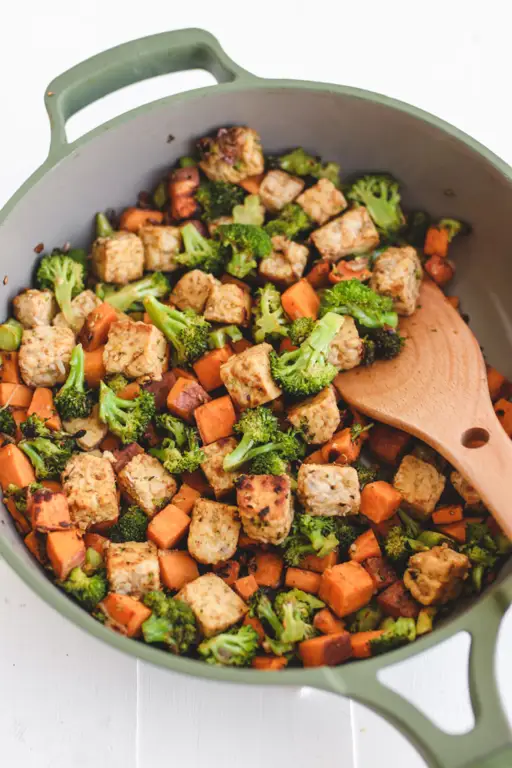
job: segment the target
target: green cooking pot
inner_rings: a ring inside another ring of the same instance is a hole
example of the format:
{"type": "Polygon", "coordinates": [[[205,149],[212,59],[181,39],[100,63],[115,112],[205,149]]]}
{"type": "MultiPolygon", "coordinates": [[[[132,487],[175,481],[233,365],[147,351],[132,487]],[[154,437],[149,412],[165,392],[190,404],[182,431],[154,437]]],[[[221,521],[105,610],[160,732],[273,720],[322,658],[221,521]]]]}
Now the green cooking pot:
{"type": "MultiPolygon", "coordinates": [[[[7,314],[10,299],[29,284],[35,260],[34,247],[41,242],[49,249],[71,240],[74,246],[88,247],[92,237],[91,222],[96,211],[129,205],[140,189],[151,189],[177,158],[190,152],[191,140],[226,124],[247,124],[260,131],[265,149],[272,152],[299,145],[340,163],[344,173],[369,169],[391,170],[402,182],[406,207],[427,209],[434,217],[447,214],[473,223],[474,234],[458,246],[461,251],[455,289],[491,362],[512,378],[511,293],[512,268],[508,250],[510,213],[512,209],[512,169],[483,146],[444,122],[413,107],[373,93],[327,84],[259,79],[231,62],[211,34],[193,29],[167,33],[128,43],[85,61],[57,78],[46,91],[46,106],[51,120],[51,146],[48,160],[16,193],[0,214],[0,250],[3,274],[8,274],[8,284],[3,287],[3,315],[7,314]],[[193,68],[207,69],[223,84],[159,100],[113,120],[68,145],[64,125],[69,117],[95,100],[122,87],[150,77],[193,68]]],[[[512,764],[512,735],[500,703],[494,668],[496,636],[503,615],[512,598],[512,576],[502,575],[472,607],[466,607],[424,639],[382,657],[347,664],[338,668],[294,669],[277,672],[227,669],[176,656],[118,635],[101,625],[58,590],[28,553],[4,509],[0,513],[0,552],[22,579],[59,612],[100,639],[129,654],[167,669],[213,680],[258,684],[308,686],[350,697],[379,712],[407,736],[433,768],[510,768],[512,764]],[[427,649],[464,629],[472,636],[469,670],[469,683],[476,724],[470,733],[454,736],[442,732],[408,702],[378,682],[378,671],[427,649]]]]}

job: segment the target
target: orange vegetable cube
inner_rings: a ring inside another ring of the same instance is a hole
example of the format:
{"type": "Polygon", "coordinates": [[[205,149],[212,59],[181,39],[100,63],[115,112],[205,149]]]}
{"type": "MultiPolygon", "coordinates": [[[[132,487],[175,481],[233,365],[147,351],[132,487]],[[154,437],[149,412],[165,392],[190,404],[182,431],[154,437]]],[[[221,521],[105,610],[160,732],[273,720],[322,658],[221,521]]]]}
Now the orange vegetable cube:
{"type": "Polygon", "coordinates": [[[245,577],[240,578],[235,581],[234,587],[236,591],[243,600],[247,602],[252,595],[259,590],[259,585],[254,575],[251,574],[245,577]]]}
{"type": "Polygon", "coordinates": [[[156,544],[161,549],[168,549],[176,545],[183,537],[186,533],[190,525],[190,519],[188,515],[180,509],[171,503],[166,506],[163,510],[159,512],[150,520],[147,531],[147,535],[148,539],[156,544]]]}
{"type": "Polygon", "coordinates": [[[336,615],[341,618],[358,610],[369,602],[374,592],[373,580],[364,568],[357,562],[352,560],[335,566],[327,570],[323,573],[318,595],[320,599],[327,603],[336,615]]]}
{"type": "Polygon", "coordinates": [[[229,436],[233,434],[233,427],[237,419],[233,404],[230,397],[227,395],[209,402],[199,407],[195,412],[196,423],[202,440],[205,445],[215,442],[220,439],[229,436]]]}
{"type": "Polygon", "coordinates": [[[183,483],[176,495],[173,498],[173,505],[180,509],[188,515],[190,514],[196,501],[201,495],[199,491],[185,483],[183,483]]]}
{"type": "Polygon", "coordinates": [[[35,475],[30,461],[18,447],[12,444],[8,444],[0,448],[0,486],[4,492],[11,483],[20,487],[24,487],[36,481],[35,475]]]}
{"type": "Polygon", "coordinates": [[[367,658],[371,657],[371,641],[382,635],[385,630],[376,630],[372,631],[360,632],[351,634],[350,638],[352,647],[352,653],[355,658],[367,658]]]}
{"type": "Polygon", "coordinates": [[[317,594],[320,586],[321,578],[320,574],[297,568],[290,567],[286,570],[285,579],[285,586],[291,588],[296,588],[312,594],[317,594]]]}
{"type": "Polygon", "coordinates": [[[45,488],[29,495],[29,502],[28,507],[30,514],[33,529],[43,533],[69,529],[73,526],[70,516],[68,504],[66,496],[62,493],[55,493],[45,488]]]}
{"type": "Polygon", "coordinates": [[[462,505],[449,505],[436,510],[432,515],[432,522],[437,525],[446,525],[459,522],[463,520],[463,509],[462,505]]]}
{"type": "Polygon", "coordinates": [[[303,278],[284,291],[281,297],[282,306],[285,312],[292,321],[300,317],[310,317],[317,320],[320,304],[320,299],[311,284],[307,279],[303,278]]]}
{"type": "Polygon", "coordinates": [[[86,551],[84,541],[76,530],[72,529],[65,531],[53,531],[48,533],[47,542],[47,553],[53,569],[57,577],[62,580],[66,579],[73,568],[83,565],[85,558],[86,551]]]}
{"type": "Polygon", "coordinates": [[[323,634],[337,634],[343,632],[345,629],[345,625],[343,621],[335,617],[333,613],[328,608],[324,608],[317,612],[313,621],[313,625],[317,630],[323,634]]]}
{"type": "Polygon", "coordinates": [[[373,530],[369,529],[359,536],[350,547],[349,552],[351,560],[360,563],[371,557],[380,557],[382,554],[378,541],[373,530]]]}
{"type": "Polygon", "coordinates": [[[0,383],[22,384],[18,361],[18,352],[14,351],[10,352],[2,350],[0,353],[0,383]]]}
{"type": "Polygon", "coordinates": [[[130,637],[135,637],[140,634],[142,625],[147,618],[151,615],[151,610],[138,600],[130,596],[113,593],[110,593],[98,606],[108,619],[108,625],[120,633],[130,637]]]}
{"type": "Polygon", "coordinates": [[[512,402],[501,398],[495,404],[494,408],[497,416],[503,428],[509,437],[512,437],[512,402]]]}
{"type": "Polygon", "coordinates": [[[220,376],[220,367],[234,354],[229,344],[221,348],[209,351],[193,364],[193,368],[202,387],[208,392],[212,391],[222,386],[223,382],[220,376]]]}
{"type": "Polygon", "coordinates": [[[377,424],[370,430],[368,443],[371,450],[378,459],[386,463],[393,464],[397,463],[400,455],[406,448],[412,438],[409,434],[383,424],[377,424]]]}
{"type": "Polygon", "coordinates": [[[284,564],[283,560],[279,555],[272,552],[257,552],[254,557],[251,567],[252,572],[256,581],[259,586],[264,586],[272,588],[277,588],[280,586],[284,564]]]}
{"type": "Polygon", "coordinates": [[[199,570],[196,562],[187,552],[175,550],[176,551],[160,552],[159,555],[160,573],[162,582],[168,589],[178,591],[187,584],[195,579],[199,578],[199,570]]]}
{"type": "Polygon", "coordinates": [[[286,667],[288,663],[288,659],[284,656],[255,656],[250,665],[255,669],[263,671],[278,671],[286,667]]]}
{"type": "Polygon", "coordinates": [[[361,492],[361,502],[360,511],[371,521],[378,524],[392,517],[398,509],[402,500],[401,494],[389,483],[382,481],[375,481],[377,482],[368,483],[361,492]]]}
{"type": "Polygon", "coordinates": [[[199,383],[194,379],[185,378],[180,376],[176,381],[169,392],[167,399],[167,407],[170,412],[189,423],[193,422],[194,413],[201,405],[210,401],[210,397],[199,383]]]}
{"type": "Polygon", "coordinates": [[[350,634],[346,631],[339,632],[341,633],[324,635],[308,640],[301,642],[298,647],[299,655],[305,667],[335,666],[349,659],[352,655],[352,650],[350,638],[350,634]]]}
{"type": "Polygon", "coordinates": [[[18,408],[27,409],[30,405],[33,394],[33,390],[23,384],[9,383],[0,383],[0,408],[8,405],[12,408],[18,408]]]}
{"type": "Polygon", "coordinates": [[[338,550],[334,550],[323,557],[319,557],[315,555],[306,555],[299,563],[300,568],[316,572],[317,573],[323,573],[328,568],[330,568],[336,565],[338,557],[338,550]]]}
{"type": "Polygon", "coordinates": [[[34,414],[44,421],[48,428],[54,430],[62,430],[61,420],[55,408],[52,389],[40,387],[35,389],[27,413],[27,418],[34,414]]]}

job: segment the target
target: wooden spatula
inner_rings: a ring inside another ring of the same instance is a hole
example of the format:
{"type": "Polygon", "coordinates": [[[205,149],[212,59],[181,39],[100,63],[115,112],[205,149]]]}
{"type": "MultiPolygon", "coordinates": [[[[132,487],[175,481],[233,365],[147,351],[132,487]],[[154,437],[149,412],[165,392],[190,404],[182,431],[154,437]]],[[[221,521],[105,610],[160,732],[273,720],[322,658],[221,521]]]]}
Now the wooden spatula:
{"type": "Polygon", "coordinates": [[[503,530],[512,538],[512,443],[497,419],[489,395],[484,361],[477,341],[470,329],[434,283],[428,280],[422,284],[418,311],[411,317],[403,319],[400,324],[401,333],[408,338],[403,352],[395,359],[341,373],[334,382],[342,397],[351,405],[370,417],[410,433],[426,442],[448,460],[474,487],[503,530]]]}

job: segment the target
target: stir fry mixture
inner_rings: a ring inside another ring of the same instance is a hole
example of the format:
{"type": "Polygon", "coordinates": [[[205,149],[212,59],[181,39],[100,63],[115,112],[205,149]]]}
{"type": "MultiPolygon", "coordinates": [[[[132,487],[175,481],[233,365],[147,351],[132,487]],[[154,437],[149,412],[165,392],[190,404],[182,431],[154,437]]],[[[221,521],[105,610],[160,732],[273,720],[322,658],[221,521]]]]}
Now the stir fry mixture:
{"type": "MultiPolygon", "coordinates": [[[[452,240],[468,232],[462,222],[402,210],[399,184],[391,176],[370,174],[341,183],[339,167],[299,148],[279,156],[264,156],[256,130],[235,126],[199,140],[194,156],[181,158],[152,193],[140,193],[136,207],[97,214],[90,253],[67,246],[48,252],[38,245],[35,285],[13,298],[13,316],[0,326],[0,481],[6,505],[25,544],[60,589],[112,630],[166,650],[217,664],[277,671],[289,665],[333,665],[382,653],[423,636],[465,597],[477,594],[494,579],[511,546],[466,480],[422,442],[382,424],[370,423],[341,400],[336,385],[345,370],[397,357],[406,343],[398,320],[415,312],[424,273],[443,287],[455,273],[447,254],[452,240]]],[[[496,370],[489,368],[490,392],[503,428],[512,436],[512,387],[496,370]]]]}

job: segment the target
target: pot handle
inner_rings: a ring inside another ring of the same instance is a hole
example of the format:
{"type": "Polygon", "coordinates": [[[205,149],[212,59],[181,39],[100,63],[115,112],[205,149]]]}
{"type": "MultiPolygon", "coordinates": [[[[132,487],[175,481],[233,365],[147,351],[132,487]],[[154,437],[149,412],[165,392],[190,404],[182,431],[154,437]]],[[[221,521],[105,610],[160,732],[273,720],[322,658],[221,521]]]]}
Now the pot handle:
{"type": "Polygon", "coordinates": [[[76,65],[59,76],[50,83],[45,94],[45,105],[51,122],[51,138],[50,155],[63,154],[68,146],[65,130],[66,121],[77,112],[100,98],[128,85],[157,76],[185,70],[200,68],[209,71],[220,83],[256,79],[254,75],[241,68],[227,56],[214,36],[205,30],[191,28],[167,32],[131,41],[98,54],[76,65]]]}
{"type": "Polygon", "coordinates": [[[351,698],[371,708],[390,722],[415,746],[431,768],[510,768],[512,764],[512,733],[500,699],[494,668],[496,643],[500,623],[512,599],[512,579],[511,576],[481,601],[486,604],[455,621],[456,629],[449,635],[465,630],[472,636],[469,665],[469,689],[476,724],[470,732],[460,735],[449,735],[436,726],[413,705],[377,680],[377,672],[398,662],[394,653],[375,658],[339,671],[334,668],[323,668],[325,678],[323,688],[351,698]]]}

